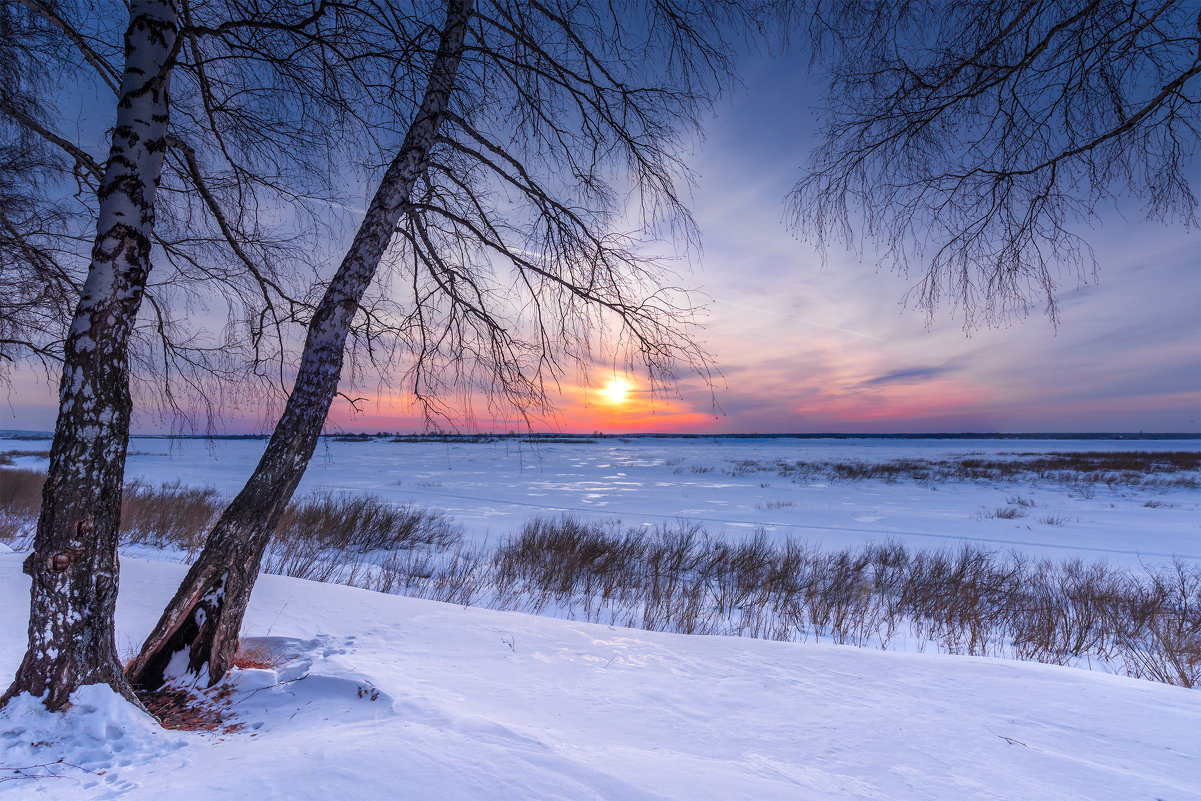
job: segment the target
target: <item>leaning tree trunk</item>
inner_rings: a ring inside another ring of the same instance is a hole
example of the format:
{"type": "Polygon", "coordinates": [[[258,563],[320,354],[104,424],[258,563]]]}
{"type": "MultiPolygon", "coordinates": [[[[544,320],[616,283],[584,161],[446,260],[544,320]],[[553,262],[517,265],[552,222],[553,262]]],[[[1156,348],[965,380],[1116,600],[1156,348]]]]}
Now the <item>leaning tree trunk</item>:
{"type": "Polygon", "coordinates": [[[32,579],[28,648],[14,680],[0,704],[23,692],[42,697],[47,709],[61,709],[80,685],[103,683],[137,703],[124,675],[115,646],[114,614],[118,583],[117,540],[130,412],[127,345],[149,272],[155,196],[160,176],[167,132],[169,79],[177,31],[177,13],[173,0],[132,0],[125,42],[125,64],[110,152],[99,194],[98,225],[91,263],[65,345],[59,411],[33,551],[23,566],[32,579]]]}
{"type": "Polygon", "coordinates": [[[310,460],[322,430],[340,378],[346,339],[363,294],[370,284],[419,177],[423,174],[452,93],[474,0],[449,0],[440,43],[423,101],[399,151],[386,172],[352,244],[310,322],[299,372],[283,413],[256,470],[210,532],[205,547],[126,674],[136,688],[157,689],[169,677],[164,674],[177,653],[187,653],[187,671],[213,685],[227,673],[237,647],[240,628],[265,549],[310,460]]]}

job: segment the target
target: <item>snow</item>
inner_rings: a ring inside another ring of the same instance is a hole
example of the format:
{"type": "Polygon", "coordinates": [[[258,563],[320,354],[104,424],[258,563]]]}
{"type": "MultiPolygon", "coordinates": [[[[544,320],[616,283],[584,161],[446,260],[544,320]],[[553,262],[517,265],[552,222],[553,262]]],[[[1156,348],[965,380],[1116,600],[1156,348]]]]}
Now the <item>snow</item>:
{"type": "MultiPolygon", "coordinates": [[[[65,717],[45,713],[32,698],[19,699],[0,719],[0,798],[105,799],[584,799],[1112,799],[1200,799],[1201,709],[1194,691],[1088,671],[1000,660],[644,632],[449,605],[279,577],[261,577],[244,626],[248,645],[276,654],[277,667],[235,673],[229,707],[242,729],[228,733],[166,733],[103,688],[85,687],[65,717]]],[[[182,577],[181,565],[126,558],[118,614],[118,642],[130,649],[141,640],[182,577]]],[[[17,554],[0,555],[1,628],[0,673],[11,675],[21,656],[27,587],[17,554]]]]}
{"type": "Polygon", "coordinates": [[[72,704],[62,715],[48,714],[38,698],[26,695],[15,698],[0,716],[0,795],[42,795],[96,789],[107,782],[110,790],[124,785],[116,776],[124,769],[132,769],[188,745],[188,738],[182,734],[164,731],[153,718],[127,702],[104,684],[81,687],[73,696],[72,704]]]}
{"type": "MultiPolygon", "coordinates": [[[[33,697],[18,698],[0,717],[0,798],[143,799],[641,799],[1201,799],[1201,704],[1195,691],[1087,670],[979,657],[650,632],[445,604],[275,576],[261,576],[245,620],[243,644],[270,659],[274,668],[236,671],[225,687],[229,727],[212,732],[168,732],[103,687],[83,687],[65,715],[49,715],[33,697]]],[[[915,548],[943,548],[964,541],[1058,559],[1074,556],[1132,566],[1169,556],[1201,560],[1201,495],[1195,487],[1074,486],[1051,482],[801,480],[733,469],[738,461],[928,459],[1057,450],[1198,450],[1191,441],[726,440],[705,438],[609,440],[586,444],[323,442],[300,491],[362,492],[446,510],[476,542],[497,541],[537,514],[569,513],[634,528],[685,519],[700,522],[714,535],[737,539],[762,528],[769,536],[802,538],[835,548],[891,539],[915,548]],[[1013,521],[986,516],[1017,495],[1034,503],[1013,521]]],[[[257,462],[264,440],[133,440],[128,477],[236,491],[257,462]]],[[[139,547],[123,555],[116,641],[131,657],[184,576],[170,554],[139,547]]],[[[23,654],[29,588],[19,555],[0,542],[0,676],[12,676],[23,654]]],[[[29,442],[0,439],[0,450],[30,450],[29,442]]],[[[44,458],[16,457],[20,467],[44,467],[44,458]]]]}
{"type": "MultiPolygon", "coordinates": [[[[899,458],[941,459],[1054,451],[1201,451],[1199,440],[1043,440],[734,439],[704,438],[604,438],[592,444],[529,444],[507,439],[491,443],[392,442],[382,438],[360,443],[323,439],[298,491],[372,493],[387,501],[427,506],[448,512],[476,540],[493,542],[516,531],[533,515],[570,513],[591,520],[619,520],[622,527],[647,527],[682,520],[697,521],[712,533],[730,539],[747,537],[761,527],[770,537],[804,539],[834,549],[888,540],[908,547],[941,549],[967,542],[998,550],[1017,548],[1028,555],[1059,560],[1075,555],[1133,567],[1172,556],[1201,561],[1201,495],[1195,488],[1072,486],[1052,482],[842,481],[819,478],[795,480],[768,472],[738,473],[736,462],[857,460],[873,464],[899,458]],[[1031,503],[1017,519],[992,519],[987,515],[1019,496],[1031,503]]],[[[177,481],[190,486],[212,486],[232,498],[252,471],[266,444],[265,440],[132,439],[126,474],[155,485],[177,481]]],[[[0,440],[0,450],[29,450],[29,442],[0,440]]],[[[35,458],[18,458],[20,466],[38,466],[35,458]]]]}

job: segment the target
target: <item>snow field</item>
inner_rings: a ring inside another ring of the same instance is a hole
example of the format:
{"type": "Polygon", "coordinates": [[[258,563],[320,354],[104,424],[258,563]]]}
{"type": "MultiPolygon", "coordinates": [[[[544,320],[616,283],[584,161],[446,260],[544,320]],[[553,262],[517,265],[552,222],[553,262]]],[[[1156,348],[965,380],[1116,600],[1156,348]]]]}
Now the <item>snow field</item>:
{"type": "MultiPolygon", "coordinates": [[[[780,460],[881,462],[894,459],[1013,458],[1007,454],[1058,451],[1199,451],[1201,440],[963,440],[646,438],[602,439],[592,444],[531,444],[508,440],[489,443],[392,442],[386,439],[347,443],[325,438],[310,465],[298,492],[370,493],[388,502],[414,504],[444,511],[477,542],[495,541],[518,530],[533,516],[569,513],[594,521],[619,521],[622,527],[645,528],[682,521],[698,523],[713,534],[732,539],[746,538],[762,528],[770,537],[802,539],[833,550],[891,540],[915,549],[942,549],[968,543],[995,550],[1014,548],[1032,557],[1098,559],[1129,566],[1176,557],[1201,561],[1201,492],[1195,487],[1070,486],[1048,481],[913,481],[792,479],[765,472],[739,474],[737,463],[751,461],[766,465],[780,460]],[[991,516],[1004,508],[1016,508],[1019,516],[1010,520],[991,516]]],[[[177,481],[188,486],[210,486],[229,496],[238,491],[264,449],[265,441],[133,438],[126,476],[155,485],[177,481]]],[[[31,450],[37,443],[0,439],[0,450],[31,450]]],[[[44,468],[44,462],[23,456],[17,466],[44,468]]]]}
{"type": "MultiPolygon", "coordinates": [[[[99,688],[86,688],[68,716],[49,716],[27,700],[0,720],[0,764],[7,768],[47,764],[64,778],[2,778],[0,797],[96,799],[331,799],[781,799],[1201,799],[1197,770],[1201,708],[1193,691],[1098,673],[1009,661],[644,632],[442,604],[273,576],[262,576],[244,627],[249,643],[280,654],[277,668],[236,673],[230,707],[242,729],[228,734],[163,732],[99,688]]],[[[179,565],[125,558],[118,621],[118,641],[129,649],[139,643],[184,573],[179,565]]],[[[21,656],[27,587],[16,553],[0,556],[1,625],[0,671],[12,672],[21,656]]]]}
{"type": "MultiPolygon", "coordinates": [[[[101,687],[83,688],[67,715],[47,715],[33,698],[19,699],[0,719],[0,798],[139,799],[614,799],[1201,799],[1201,708],[1195,691],[1091,671],[996,659],[734,638],[674,635],[445,604],[275,576],[261,576],[244,629],[244,644],[272,656],[273,669],[237,671],[226,686],[230,731],[169,733],[101,687]]],[[[1133,568],[1177,556],[1192,564],[1201,558],[1201,496],[1195,487],[1074,485],[1045,481],[834,481],[737,470],[740,461],[929,459],[1058,450],[1198,450],[1198,442],[874,440],[668,440],[581,444],[324,442],[300,490],[357,493],[445,510],[480,547],[498,542],[533,517],[567,513],[622,530],[694,522],[720,538],[790,537],[833,550],[892,540],[914,550],[972,545],[1059,561],[1073,556],[1133,568]],[[992,514],[1016,507],[1013,519],[992,514]]],[[[134,439],[128,477],[236,491],[254,466],[264,442],[134,439]]],[[[133,558],[125,552],[118,612],[118,643],[132,655],[182,577],[181,565],[133,558]]],[[[0,673],[13,674],[24,650],[28,586],[19,555],[0,542],[0,673]]],[[[0,450],[33,450],[35,443],[0,440],[0,450]]],[[[17,457],[18,467],[45,467],[37,457],[17,457]]],[[[138,547],[153,560],[172,555],[138,547]]]]}

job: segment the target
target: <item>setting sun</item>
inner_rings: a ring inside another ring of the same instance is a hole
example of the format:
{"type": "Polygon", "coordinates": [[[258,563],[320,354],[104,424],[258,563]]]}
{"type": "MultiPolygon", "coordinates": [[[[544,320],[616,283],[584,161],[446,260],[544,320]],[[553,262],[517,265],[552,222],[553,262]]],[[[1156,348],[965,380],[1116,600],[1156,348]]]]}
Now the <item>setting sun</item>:
{"type": "Polygon", "coordinates": [[[623,379],[615,377],[607,383],[601,392],[606,401],[615,404],[621,404],[628,400],[629,393],[632,388],[629,382],[623,379]]]}

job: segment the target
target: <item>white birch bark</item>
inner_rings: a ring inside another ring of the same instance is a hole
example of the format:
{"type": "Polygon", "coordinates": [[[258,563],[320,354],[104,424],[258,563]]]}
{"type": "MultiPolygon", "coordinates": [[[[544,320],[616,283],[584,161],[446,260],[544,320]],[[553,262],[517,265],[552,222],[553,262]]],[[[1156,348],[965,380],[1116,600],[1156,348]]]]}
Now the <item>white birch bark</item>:
{"type": "Polygon", "coordinates": [[[125,40],[126,58],[110,152],[99,194],[97,235],[86,280],[65,347],[59,412],[33,552],[23,566],[32,579],[28,649],[4,701],[24,691],[42,697],[48,709],[61,709],[75,689],[84,684],[106,683],[133,700],[116,651],[113,620],[118,583],[117,540],[130,411],[127,346],[149,272],[155,196],[164,154],[167,129],[169,78],[177,31],[177,13],[173,0],[133,0],[125,40]]]}
{"type": "Polygon", "coordinates": [[[240,627],[261,560],[277,522],[290,501],[317,444],[340,380],[345,346],[353,318],[396,229],[415,184],[424,171],[454,87],[474,0],[448,0],[446,21],[422,103],[397,154],[386,171],[352,243],[311,320],[297,378],[282,415],[256,470],[210,532],[206,546],[129,669],[129,678],[138,688],[155,689],[164,681],[164,671],[176,652],[189,651],[188,670],[215,683],[226,673],[236,649],[240,627]]]}

